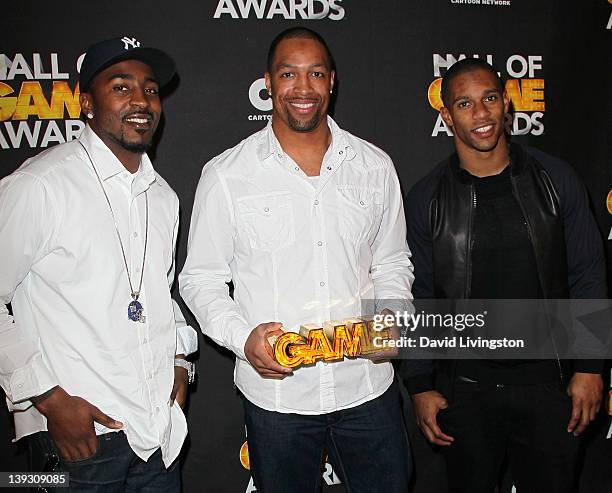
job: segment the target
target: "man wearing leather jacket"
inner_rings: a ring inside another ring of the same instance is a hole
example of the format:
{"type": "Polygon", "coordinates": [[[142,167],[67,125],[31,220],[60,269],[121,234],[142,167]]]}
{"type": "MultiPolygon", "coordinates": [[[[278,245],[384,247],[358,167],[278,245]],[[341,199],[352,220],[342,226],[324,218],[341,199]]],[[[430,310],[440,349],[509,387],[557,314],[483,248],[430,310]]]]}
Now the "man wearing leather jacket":
{"type": "MultiPolygon", "coordinates": [[[[576,298],[602,299],[607,297],[601,239],[589,207],[586,191],[569,165],[538,150],[509,143],[503,126],[510,102],[496,71],[482,59],[463,59],[452,66],[443,77],[441,116],[454,134],[455,152],[413,187],[406,199],[408,239],[415,271],[413,293],[416,299],[440,298],[457,299],[553,299],[576,298]]],[[[602,399],[601,363],[590,360],[561,361],[557,360],[456,360],[446,361],[403,361],[401,373],[412,399],[418,426],[429,441],[443,450],[451,492],[492,492],[497,484],[503,461],[507,459],[517,491],[574,492],[579,435],[596,416],[602,399]]]]}

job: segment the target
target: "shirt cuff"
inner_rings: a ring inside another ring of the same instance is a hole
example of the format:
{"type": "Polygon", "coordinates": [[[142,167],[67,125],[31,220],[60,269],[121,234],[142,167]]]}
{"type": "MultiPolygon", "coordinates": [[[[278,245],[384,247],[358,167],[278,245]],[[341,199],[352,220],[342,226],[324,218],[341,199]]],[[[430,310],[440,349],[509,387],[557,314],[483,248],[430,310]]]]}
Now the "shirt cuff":
{"type": "Polygon", "coordinates": [[[41,353],[34,355],[34,356],[29,364],[23,367],[17,369],[13,372],[7,390],[7,397],[12,403],[16,404],[42,394],[60,384],[54,373],[43,360],[41,353]]]}
{"type": "Polygon", "coordinates": [[[181,354],[187,356],[197,351],[198,346],[198,342],[197,333],[192,327],[187,325],[177,327],[176,355],[181,354]]]}
{"type": "Polygon", "coordinates": [[[8,397],[5,398],[7,406],[9,412],[22,411],[24,411],[30,408],[33,404],[30,400],[26,400],[18,402],[20,403],[15,403],[11,401],[8,397]]]}
{"type": "Polygon", "coordinates": [[[229,341],[228,347],[235,353],[237,357],[246,361],[247,359],[244,352],[244,347],[249,336],[253,329],[244,319],[235,317],[233,317],[225,322],[225,332],[227,336],[227,340],[229,341]]]}

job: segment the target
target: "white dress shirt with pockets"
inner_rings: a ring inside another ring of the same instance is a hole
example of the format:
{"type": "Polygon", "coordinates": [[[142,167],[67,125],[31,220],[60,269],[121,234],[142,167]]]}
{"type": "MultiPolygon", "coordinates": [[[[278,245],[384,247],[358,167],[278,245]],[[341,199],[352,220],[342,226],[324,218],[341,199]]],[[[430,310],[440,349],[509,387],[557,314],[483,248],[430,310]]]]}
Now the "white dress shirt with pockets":
{"type": "Polygon", "coordinates": [[[359,358],[299,368],[282,380],[262,378],[245,358],[244,345],[253,328],[264,322],[281,322],[286,329],[298,332],[300,325],[364,315],[361,304],[367,300],[395,300],[402,306],[409,306],[413,277],[399,182],[391,159],[383,151],[339,128],[332,119],[328,118],[333,140],[324,157],[319,179],[312,181],[281,147],[270,125],[205,164],[196,194],[189,236],[187,261],[179,277],[181,295],[196,317],[204,333],[236,354],[235,382],[246,398],[263,409],[285,413],[322,414],[356,406],[382,394],[393,381],[393,368],[389,362],[377,363],[359,358]],[[231,280],[234,286],[233,300],[229,295],[227,283],[231,280]]]}
{"type": "MultiPolygon", "coordinates": [[[[122,422],[130,445],[137,455],[145,460],[160,446],[167,467],[177,457],[187,432],[185,417],[178,405],[170,406],[169,400],[174,378],[174,358],[176,354],[189,354],[197,350],[197,334],[186,322],[169,292],[174,276],[174,253],[178,224],[178,198],[171,188],[154,170],[148,157],[143,154],[138,172],[131,175],[88,125],[78,140],[54,147],[25,162],[18,170],[0,182],[0,306],[0,383],[5,391],[9,408],[15,413],[16,439],[46,429],[46,420],[28,400],[59,384],[69,394],[82,397],[113,418],[122,422]],[[95,164],[111,204],[124,247],[134,289],[138,289],[145,238],[145,191],[149,202],[149,222],[146,261],[140,297],[146,317],[145,323],[129,321],[127,311],[131,296],[124,261],[111,212],[91,163],[80,143],[84,145],[95,164]],[[13,317],[7,309],[8,302],[12,305],[13,317]]],[[[95,423],[97,434],[113,431],[95,423]]]]}

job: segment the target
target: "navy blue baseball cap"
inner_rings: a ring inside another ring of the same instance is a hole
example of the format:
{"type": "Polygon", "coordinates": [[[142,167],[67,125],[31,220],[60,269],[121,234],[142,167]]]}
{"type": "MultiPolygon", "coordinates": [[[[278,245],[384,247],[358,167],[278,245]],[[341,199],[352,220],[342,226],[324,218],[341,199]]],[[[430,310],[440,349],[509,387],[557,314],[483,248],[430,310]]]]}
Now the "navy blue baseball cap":
{"type": "Polygon", "coordinates": [[[136,38],[126,36],[122,38],[116,38],[99,42],[92,45],[87,51],[82,63],[79,77],[80,91],[86,92],[92,80],[99,72],[116,63],[127,60],[139,60],[150,66],[161,88],[168,83],[176,73],[175,64],[171,57],[161,50],[142,46],[136,38]]]}

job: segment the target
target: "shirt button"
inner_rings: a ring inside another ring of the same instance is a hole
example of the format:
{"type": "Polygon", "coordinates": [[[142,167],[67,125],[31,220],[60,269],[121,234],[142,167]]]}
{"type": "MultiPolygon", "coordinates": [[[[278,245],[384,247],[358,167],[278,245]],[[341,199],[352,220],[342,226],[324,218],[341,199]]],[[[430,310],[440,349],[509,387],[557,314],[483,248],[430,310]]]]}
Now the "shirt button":
{"type": "Polygon", "coordinates": [[[343,153],[342,149],[340,152],[339,150],[339,154],[342,155],[343,153]]]}
{"type": "Polygon", "coordinates": [[[327,170],[330,171],[332,170],[332,167],[331,166],[327,166],[327,170]]]}
{"type": "Polygon", "coordinates": [[[133,232],[133,237],[136,238],[138,237],[138,232],[134,231],[136,232],[133,232]]]}
{"type": "Polygon", "coordinates": [[[322,287],[325,286],[325,282],[320,282],[320,286],[322,287]]]}
{"type": "Polygon", "coordinates": [[[360,205],[364,206],[365,205],[364,201],[360,201],[360,203],[359,201],[360,205]]]}
{"type": "Polygon", "coordinates": [[[318,241],[317,244],[318,246],[322,246],[323,244],[323,242],[322,241],[318,241]]]}
{"type": "Polygon", "coordinates": [[[278,158],[282,159],[283,157],[284,156],[280,153],[278,153],[278,158]]]}
{"type": "Polygon", "coordinates": [[[317,201],[316,199],[314,202],[314,205],[318,205],[319,203],[318,199],[317,201]]]}
{"type": "Polygon", "coordinates": [[[297,171],[299,171],[300,168],[296,166],[294,169],[297,171]]]}
{"type": "Polygon", "coordinates": [[[269,212],[269,207],[265,207],[264,210],[264,212],[269,212]]]}

